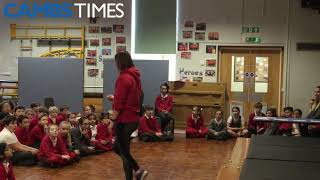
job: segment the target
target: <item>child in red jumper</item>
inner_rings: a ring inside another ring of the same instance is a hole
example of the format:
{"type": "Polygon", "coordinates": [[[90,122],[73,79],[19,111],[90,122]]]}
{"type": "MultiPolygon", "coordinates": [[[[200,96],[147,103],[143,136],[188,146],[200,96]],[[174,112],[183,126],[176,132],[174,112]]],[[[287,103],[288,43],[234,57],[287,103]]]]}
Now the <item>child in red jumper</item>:
{"type": "Polygon", "coordinates": [[[25,111],[25,115],[29,120],[29,124],[34,116],[34,111],[31,109],[26,109],[25,111]]]}
{"type": "Polygon", "coordinates": [[[69,113],[70,115],[69,107],[65,105],[64,105],[60,107],[60,112],[57,117],[57,121],[59,122],[66,121],[68,117],[69,113]]]}
{"type": "MultiPolygon", "coordinates": [[[[281,135],[293,135],[291,134],[292,130],[292,123],[279,123],[278,133],[276,134],[281,135]]],[[[289,106],[284,108],[284,117],[287,118],[293,118],[292,113],[293,115],[293,107],[292,107],[289,106]]]]}
{"type": "Polygon", "coordinates": [[[0,180],[15,180],[15,178],[12,167],[12,163],[11,163],[10,159],[13,155],[13,153],[10,147],[5,143],[0,143],[0,180]]]}
{"type": "Polygon", "coordinates": [[[98,122],[97,129],[97,134],[95,139],[101,144],[96,148],[100,149],[99,148],[105,151],[107,151],[111,150],[113,145],[114,141],[112,134],[112,129],[109,128],[111,121],[109,116],[103,116],[103,117],[99,123],[98,122]]]}
{"type": "Polygon", "coordinates": [[[79,127],[78,126],[78,120],[76,116],[76,113],[70,113],[69,115],[68,113],[67,120],[70,124],[70,127],[71,129],[79,127]]]}
{"type": "Polygon", "coordinates": [[[18,106],[14,108],[14,114],[17,118],[22,115],[25,115],[25,107],[21,106],[18,106]]]}
{"type": "Polygon", "coordinates": [[[196,106],[194,106],[192,112],[192,114],[188,116],[187,120],[186,137],[189,138],[204,138],[206,135],[208,131],[209,130],[205,127],[203,118],[201,114],[201,110],[200,107],[196,106]]]}
{"type": "Polygon", "coordinates": [[[17,138],[21,144],[28,145],[29,129],[28,131],[29,127],[30,121],[27,117],[27,116],[22,115],[18,117],[18,126],[15,130],[15,132],[14,132],[17,137],[17,138]]]}
{"type": "Polygon", "coordinates": [[[45,136],[47,133],[48,121],[48,117],[45,113],[44,115],[40,116],[40,119],[38,125],[35,126],[30,133],[29,143],[28,144],[33,147],[39,149],[40,145],[40,144],[42,140],[45,136]]]}
{"type": "Polygon", "coordinates": [[[160,126],[156,119],[153,115],[153,107],[148,105],[144,107],[145,112],[144,116],[140,118],[139,123],[139,129],[138,131],[139,139],[145,142],[154,141],[163,141],[170,140],[170,137],[162,134],[160,126]]]}
{"type": "Polygon", "coordinates": [[[161,129],[163,133],[164,131],[171,120],[172,118],[173,101],[173,97],[168,94],[169,90],[169,85],[166,83],[165,83],[160,86],[160,96],[159,94],[156,98],[155,107],[155,112],[156,116],[160,117],[161,123],[161,129]]]}
{"type": "Polygon", "coordinates": [[[40,147],[40,151],[38,155],[38,157],[39,161],[45,165],[47,165],[50,167],[60,167],[65,165],[72,164],[76,158],[76,154],[73,152],[68,152],[67,149],[64,144],[62,139],[58,134],[58,126],[55,124],[50,124],[48,130],[49,128],[49,133],[42,140],[40,147]]]}
{"type": "Polygon", "coordinates": [[[59,109],[55,106],[51,106],[49,109],[49,115],[48,122],[49,126],[51,124],[55,124],[59,126],[59,125],[61,121],[61,119],[58,120],[57,118],[59,111],[59,109]]]}
{"type": "Polygon", "coordinates": [[[36,125],[38,125],[39,119],[41,116],[45,115],[49,115],[49,112],[47,108],[45,107],[40,107],[37,114],[35,114],[35,115],[32,119],[29,126],[29,131],[33,131],[32,130],[36,125]]]}
{"type": "Polygon", "coordinates": [[[252,134],[263,134],[265,131],[267,127],[267,123],[263,122],[258,122],[254,121],[254,117],[257,116],[265,116],[264,112],[263,114],[262,112],[262,108],[263,106],[261,102],[256,102],[254,106],[254,112],[249,115],[248,128],[249,133],[248,137],[249,136],[252,134]]]}

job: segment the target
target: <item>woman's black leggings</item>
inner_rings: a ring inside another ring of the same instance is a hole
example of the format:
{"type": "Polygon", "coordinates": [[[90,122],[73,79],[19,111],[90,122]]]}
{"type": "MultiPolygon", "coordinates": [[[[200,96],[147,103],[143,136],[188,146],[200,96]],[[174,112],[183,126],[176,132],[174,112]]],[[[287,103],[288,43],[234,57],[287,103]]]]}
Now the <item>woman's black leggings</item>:
{"type": "Polygon", "coordinates": [[[135,171],[139,170],[139,167],[137,163],[132,156],[130,152],[130,144],[131,134],[137,129],[138,125],[138,123],[117,123],[116,126],[115,131],[116,137],[115,141],[114,148],[115,153],[119,155],[121,158],[123,162],[123,167],[125,172],[126,180],[132,180],[133,178],[133,170],[135,171]]]}

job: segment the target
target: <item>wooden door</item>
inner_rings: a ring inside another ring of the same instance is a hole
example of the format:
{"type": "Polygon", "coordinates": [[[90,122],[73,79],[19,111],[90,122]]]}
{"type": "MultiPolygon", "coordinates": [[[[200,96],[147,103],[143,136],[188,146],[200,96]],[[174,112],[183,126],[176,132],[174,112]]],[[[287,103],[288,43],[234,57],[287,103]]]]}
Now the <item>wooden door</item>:
{"type": "Polygon", "coordinates": [[[226,83],[227,94],[226,98],[227,110],[226,114],[230,114],[231,107],[235,106],[239,106],[243,117],[247,121],[250,113],[253,112],[254,103],[258,102],[262,102],[264,106],[263,110],[272,107],[276,107],[280,113],[281,101],[282,57],[282,50],[279,48],[226,48],[221,48],[219,52],[220,54],[220,63],[219,68],[220,72],[219,77],[220,82],[226,83]]]}

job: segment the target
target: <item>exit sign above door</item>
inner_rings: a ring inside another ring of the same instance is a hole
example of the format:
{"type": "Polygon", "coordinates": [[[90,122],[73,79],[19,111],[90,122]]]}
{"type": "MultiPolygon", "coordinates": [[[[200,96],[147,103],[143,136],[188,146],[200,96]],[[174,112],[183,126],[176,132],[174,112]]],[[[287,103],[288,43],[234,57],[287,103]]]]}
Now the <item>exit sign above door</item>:
{"type": "Polygon", "coordinates": [[[260,27],[254,26],[250,26],[252,27],[242,27],[242,33],[260,33],[260,27]]]}

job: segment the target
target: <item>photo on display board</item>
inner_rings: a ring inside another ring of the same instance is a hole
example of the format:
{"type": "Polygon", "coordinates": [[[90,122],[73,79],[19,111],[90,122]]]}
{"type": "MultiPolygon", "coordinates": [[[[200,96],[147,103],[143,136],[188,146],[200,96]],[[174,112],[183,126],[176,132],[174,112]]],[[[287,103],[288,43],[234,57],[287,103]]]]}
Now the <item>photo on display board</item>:
{"type": "Polygon", "coordinates": [[[93,34],[98,33],[99,33],[100,28],[98,27],[100,26],[89,26],[89,33],[93,34]]]}
{"type": "Polygon", "coordinates": [[[209,54],[216,54],[216,46],[212,45],[206,45],[206,53],[209,54]]]}
{"type": "Polygon", "coordinates": [[[111,38],[102,38],[102,46],[110,46],[111,44],[111,38]]]}
{"type": "Polygon", "coordinates": [[[106,34],[112,33],[112,27],[108,27],[104,26],[106,27],[101,27],[101,33],[108,33],[106,34]]]}
{"type": "Polygon", "coordinates": [[[205,70],[205,76],[210,77],[214,77],[216,73],[215,70],[205,70]]]}
{"type": "Polygon", "coordinates": [[[198,51],[199,49],[199,43],[189,43],[189,50],[192,51],[198,51]]]}
{"type": "Polygon", "coordinates": [[[185,20],[184,27],[187,28],[193,28],[194,26],[194,21],[188,20],[186,22],[185,20]]]}
{"type": "Polygon", "coordinates": [[[88,69],[88,76],[91,77],[96,77],[98,75],[99,71],[99,69],[88,69]]]}
{"type": "Polygon", "coordinates": [[[125,44],[126,42],[126,37],[116,37],[116,43],[121,44],[125,44]]]}
{"type": "Polygon", "coordinates": [[[203,77],[193,77],[193,82],[202,82],[203,81],[203,77]]]}
{"type": "Polygon", "coordinates": [[[99,46],[100,44],[99,43],[99,39],[90,39],[90,46],[99,46]]]}
{"type": "Polygon", "coordinates": [[[183,31],[183,39],[192,39],[193,37],[193,31],[183,31]]]}
{"type": "Polygon", "coordinates": [[[216,64],[218,62],[214,59],[210,59],[206,60],[206,66],[209,67],[216,67],[216,64]]]}
{"type": "Polygon", "coordinates": [[[113,27],[113,31],[116,33],[123,33],[124,31],[124,25],[120,25],[114,24],[113,27]]]}
{"type": "Polygon", "coordinates": [[[87,50],[87,57],[96,57],[97,55],[97,50],[87,50]]]}
{"type": "Polygon", "coordinates": [[[96,58],[86,58],[86,65],[90,65],[95,66],[97,65],[97,61],[96,58]]]}
{"type": "Polygon", "coordinates": [[[181,52],[181,59],[191,59],[191,52],[181,52]]]}
{"type": "Polygon", "coordinates": [[[101,52],[102,50],[101,54],[105,56],[107,56],[111,55],[111,49],[102,49],[101,52]]]}
{"type": "Polygon", "coordinates": [[[219,33],[217,32],[209,32],[208,37],[209,40],[219,40],[219,33]]]}
{"type": "Polygon", "coordinates": [[[195,32],[195,40],[205,40],[205,32],[195,32]]]}
{"type": "Polygon", "coordinates": [[[122,52],[126,51],[126,46],[117,46],[116,49],[116,53],[122,52]]]}
{"type": "Polygon", "coordinates": [[[201,31],[206,31],[206,23],[197,23],[196,26],[196,30],[201,31]]]}
{"type": "Polygon", "coordinates": [[[188,51],[188,43],[180,43],[182,42],[178,43],[178,51],[188,51]]]}
{"type": "Polygon", "coordinates": [[[93,17],[95,18],[91,17],[89,19],[89,24],[97,24],[98,18],[100,17],[93,17]]]}

